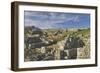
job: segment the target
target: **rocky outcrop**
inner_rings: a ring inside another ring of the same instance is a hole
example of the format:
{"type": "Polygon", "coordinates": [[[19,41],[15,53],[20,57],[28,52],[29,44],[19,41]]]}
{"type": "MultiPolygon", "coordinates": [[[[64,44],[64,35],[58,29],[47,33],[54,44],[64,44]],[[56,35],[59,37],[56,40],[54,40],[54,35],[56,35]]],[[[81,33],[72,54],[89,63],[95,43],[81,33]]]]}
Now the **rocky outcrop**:
{"type": "Polygon", "coordinates": [[[89,58],[87,57],[91,54],[90,53],[85,51],[90,50],[86,48],[89,48],[89,46],[88,42],[86,45],[87,40],[87,37],[86,40],[85,44],[84,41],[79,35],[74,36],[72,32],[72,34],[71,36],[69,32],[69,34],[65,33],[68,32],[68,31],[64,29],[65,30],[61,29],[63,30],[47,30],[49,29],[45,30],[46,29],[42,30],[36,27],[32,26],[33,27],[25,27],[26,31],[25,29],[25,38],[24,36],[25,42],[25,61],[40,61],[55,60],[63,60],[72,59],[89,58]],[[87,45],[88,44],[88,46],[87,45]]]}
{"type": "Polygon", "coordinates": [[[66,41],[64,49],[67,49],[78,48],[85,46],[85,44],[80,37],[68,37],[68,39],[66,41]]]}

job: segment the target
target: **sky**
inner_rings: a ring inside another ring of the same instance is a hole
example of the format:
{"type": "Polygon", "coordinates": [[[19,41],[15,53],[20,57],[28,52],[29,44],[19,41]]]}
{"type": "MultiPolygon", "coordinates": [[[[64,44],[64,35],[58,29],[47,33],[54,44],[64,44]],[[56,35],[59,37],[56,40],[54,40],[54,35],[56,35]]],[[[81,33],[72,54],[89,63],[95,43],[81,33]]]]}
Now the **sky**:
{"type": "Polygon", "coordinates": [[[50,29],[54,28],[55,29],[56,28],[60,29],[61,28],[90,28],[90,14],[80,13],[74,13],[60,12],[51,12],[37,11],[24,11],[24,25],[27,26],[33,26],[37,27],[41,29],[50,29]]]}

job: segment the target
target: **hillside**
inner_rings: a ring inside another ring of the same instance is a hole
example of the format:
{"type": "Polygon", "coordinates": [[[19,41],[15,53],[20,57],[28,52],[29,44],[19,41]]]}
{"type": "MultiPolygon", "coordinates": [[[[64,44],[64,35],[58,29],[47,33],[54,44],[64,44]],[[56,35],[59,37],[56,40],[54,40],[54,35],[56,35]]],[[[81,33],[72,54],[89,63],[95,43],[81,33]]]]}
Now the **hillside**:
{"type": "Polygon", "coordinates": [[[85,59],[90,58],[90,30],[89,28],[81,29],[40,29],[33,26],[31,27],[25,27],[25,33],[24,31],[25,38],[24,36],[25,42],[24,41],[25,50],[24,55],[25,61],[35,61],[50,60],[61,60],[76,59],[85,59]],[[71,41],[69,40],[74,39],[71,41]],[[83,44],[80,44],[81,43],[83,44]]]}

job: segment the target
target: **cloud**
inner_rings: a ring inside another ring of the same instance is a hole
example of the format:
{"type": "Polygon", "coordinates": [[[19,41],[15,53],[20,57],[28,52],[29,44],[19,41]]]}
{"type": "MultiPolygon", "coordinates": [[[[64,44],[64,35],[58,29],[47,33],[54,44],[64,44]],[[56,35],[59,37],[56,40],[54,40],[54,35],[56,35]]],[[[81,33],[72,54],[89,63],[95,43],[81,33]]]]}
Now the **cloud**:
{"type": "Polygon", "coordinates": [[[36,20],[32,20],[32,21],[26,24],[26,26],[34,26],[42,29],[53,28],[55,27],[53,26],[57,23],[54,21],[46,21],[36,20]]]}
{"type": "Polygon", "coordinates": [[[71,21],[72,22],[79,22],[80,20],[80,16],[78,15],[72,15],[68,13],[64,13],[50,12],[38,12],[34,11],[36,12],[30,11],[32,12],[28,11],[25,11],[25,26],[34,26],[38,27],[42,29],[49,28],[59,27],[59,25],[57,25],[62,23],[71,21]]]}

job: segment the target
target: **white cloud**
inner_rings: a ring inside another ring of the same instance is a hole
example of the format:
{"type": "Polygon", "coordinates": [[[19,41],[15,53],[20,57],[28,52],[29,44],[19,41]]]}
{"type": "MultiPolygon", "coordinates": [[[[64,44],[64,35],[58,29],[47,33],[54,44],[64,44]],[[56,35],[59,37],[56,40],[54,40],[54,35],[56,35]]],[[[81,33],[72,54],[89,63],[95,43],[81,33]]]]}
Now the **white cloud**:
{"type": "Polygon", "coordinates": [[[25,26],[32,26],[32,25],[37,27],[44,28],[53,28],[55,24],[60,23],[71,21],[75,22],[79,22],[80,18],[80,16],[76,15],[72,16],[74,15],[70,15],[63,13],[65,14],[60,13],[56,13],[50,12],[50,13],[36,12],[27,12],[26,10],[25,14],[26,18],[25,19],[25,26]],[[32,18],[27,18],[27,16],[30,17],[34,17],[32,18]],[[39,18],[37,19],[33,18],[35,17],[39,18]]]}

